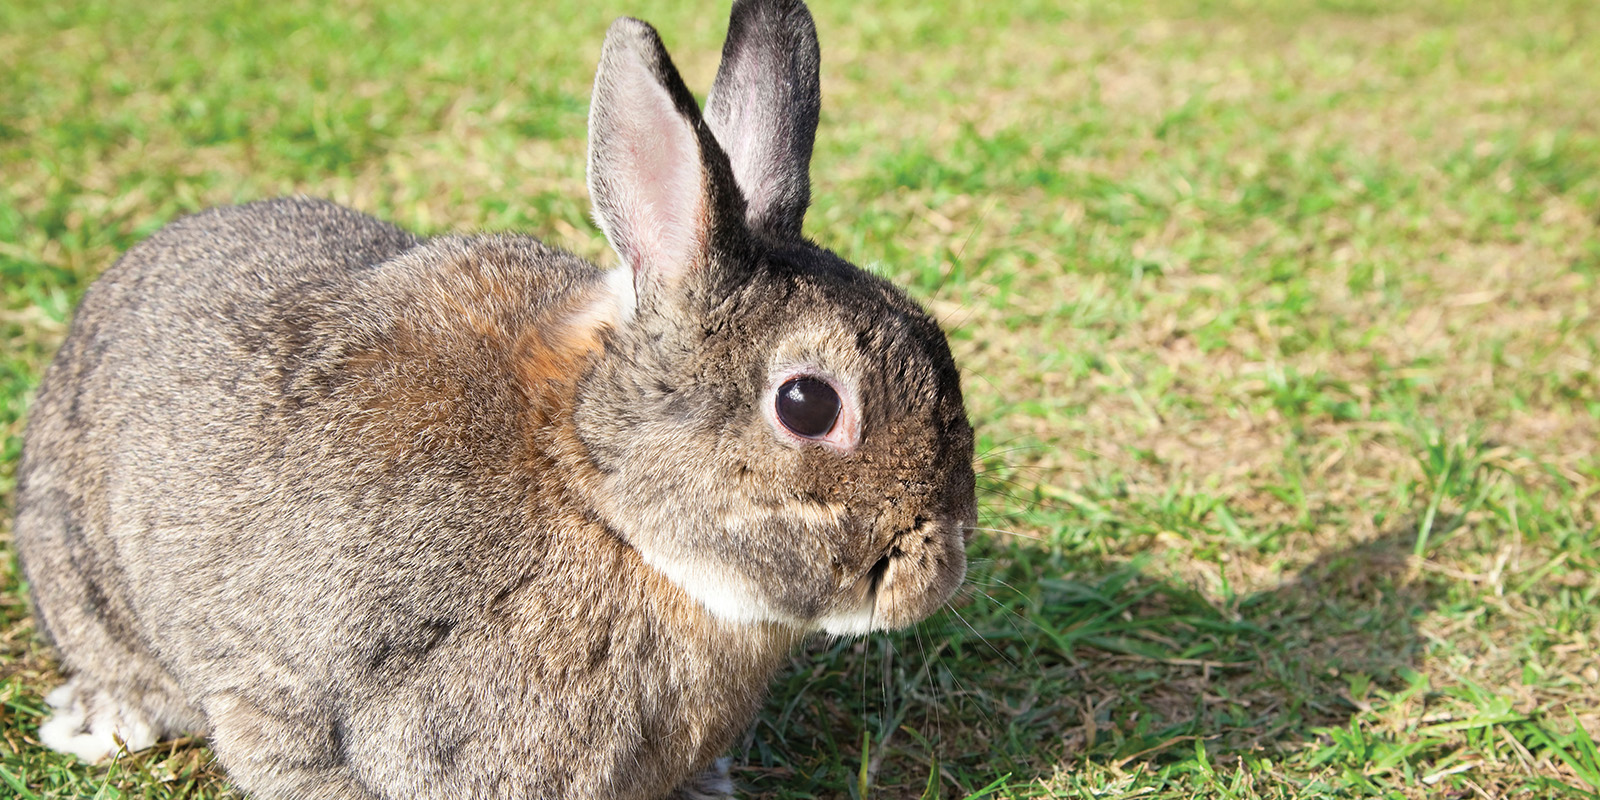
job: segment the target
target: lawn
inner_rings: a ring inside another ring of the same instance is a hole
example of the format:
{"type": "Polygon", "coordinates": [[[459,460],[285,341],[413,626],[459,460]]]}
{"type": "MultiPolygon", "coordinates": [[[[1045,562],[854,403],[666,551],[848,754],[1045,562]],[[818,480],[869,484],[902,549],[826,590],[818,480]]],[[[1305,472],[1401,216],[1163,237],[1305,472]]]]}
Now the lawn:
{"type": "MultiPolygon", "coordinates": [[[[763,716],[733,753],[743,797],[1002,798],[1595,797],[1600,788],[1600,5],[1589,0],[1218,0],[818,3],[825,95],[806,234],[909,288],[948,326],[979,436],[982,524],[967,585],[949,609],[906,633],[810,643],[780,676],[763,716]]],[[[606,24],[623,13],[655,22],[696,90],[709,87],[727,18],[722,2],[311,2],[0,0],[0,550],[0,780],[19,798],[236,798],[200,741],[180,742],[93,768],[39,749],[35,737],[54,662],[33,631],[10,551],[9,510],[28,399],[84,288],[117,254],[176,216],[209,206],[296,192],[324,196],[427,232],[520,229],[608,264],[615,260],[588,214],[583,174],[588,90],[606,24]]]]}

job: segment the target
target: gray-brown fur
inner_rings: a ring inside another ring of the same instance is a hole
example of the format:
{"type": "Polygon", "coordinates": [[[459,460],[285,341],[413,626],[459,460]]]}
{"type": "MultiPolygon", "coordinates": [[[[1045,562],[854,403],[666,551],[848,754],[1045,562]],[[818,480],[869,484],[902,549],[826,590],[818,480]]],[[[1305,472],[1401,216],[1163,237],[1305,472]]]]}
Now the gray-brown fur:
{"type": "MultiPolygon", "coordinates": [[[[815,110],[799,125],[769,119],[779,108],[752,111],[743,136],[769,136],[764,167],[730,161],[688,96],[652,29],[626,20],[607,38],[591,134],[591,182],[602,223],[633,271],[631,296],[592,265],[524,236],[421,238],[321,200],[285,199],[210,211],[175,222],[129,252],[90,289],[33,408],[20,473],[16,539],[37,612],[90,719],[110,707],[148,723],[156,736],[205,732],[233,780],[257,798],[653,798],[711,783],[697,777],[754,718],[770,676],[801,636],[865,603],[877,628],[905,625],[936,611],[960,582],[973,512],[972,442],[950,353],[936,325],[897,289],[798,237],[815,110]],[[783,439],[762,415],[775,363],[819,364],[860,396],[860,443],[847,451],[783,439]],[[692,168],[639,174],[626,156],[639,133],[611,118],[627,106],[685,126],[675,141],[692,168]],[[725,577],[752,592],[749,619],[733,616],[705,598],[725,577]],[[688,197],[697,212],[659,218],[684,230],[661,233],[640,197],[688,197]],[[664,573],[657,564],[708,565],[712,589],[664,573]],[[738,185],[754,175],[782,175],[778,193],[738,185]],[[781,198],[756,215],[747,194],[781,198]]],[[[769,81],[815,59],[815,34],[800,2],[739,2],[725,60],[762,52],[717,81],[769,81]]]]}

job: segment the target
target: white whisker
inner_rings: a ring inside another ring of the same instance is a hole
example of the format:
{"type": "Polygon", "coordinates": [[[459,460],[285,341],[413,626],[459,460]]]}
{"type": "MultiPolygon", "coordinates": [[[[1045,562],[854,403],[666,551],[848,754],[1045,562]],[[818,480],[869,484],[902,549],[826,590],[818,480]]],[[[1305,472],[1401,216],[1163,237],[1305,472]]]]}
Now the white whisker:
{"type": "Polygon", "coordinates": [[[965,530],[980,531],[1004,534],[1037,541],[1050,541],[1047,537],[1022,533],[1022,532],[1011,530],[998,528],[975,526],[963,528],[965,530]]]}

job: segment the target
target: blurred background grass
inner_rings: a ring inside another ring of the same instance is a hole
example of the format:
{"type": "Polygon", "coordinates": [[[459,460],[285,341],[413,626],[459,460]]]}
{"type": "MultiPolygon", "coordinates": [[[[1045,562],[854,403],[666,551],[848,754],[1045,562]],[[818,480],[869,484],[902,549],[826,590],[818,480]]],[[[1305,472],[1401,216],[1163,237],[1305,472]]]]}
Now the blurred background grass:
{"type": "MultiPolygon", "coordinates": [[[[734,753],[741,790],[750,797],[1523,797],[1592,797],[1600,787],[1600,498],[1600,321],[1600,4],[1577,0],[1187,0],[993,3],[943,0],[912,4],[816,2],[825,87],[807,235],[911,288],[950,328],[980,438],[984,522],[968,587],[948,611],[907,633],[812,644],[779,679],[765,715],[734,753]]],[[[180,213],[296,191],[330,198],[426,232],[518,229],[609,264],[613,260],[587,214],[582,163],[589,82],[606,24],[625,13],[657,24],[691,86],[703,91],[714,72],[728,10],[718,3],[149,2],[0,3],[0,500],[8,510],[28,397],[87,283],[126,248],[180,213]]],[[[0,780],[20,797],[232,797],[201,742],[180,742],[100,768],[40,751],[34,738],[54,662],[36,640],[10,558],[0,572],[0,780]]]]}

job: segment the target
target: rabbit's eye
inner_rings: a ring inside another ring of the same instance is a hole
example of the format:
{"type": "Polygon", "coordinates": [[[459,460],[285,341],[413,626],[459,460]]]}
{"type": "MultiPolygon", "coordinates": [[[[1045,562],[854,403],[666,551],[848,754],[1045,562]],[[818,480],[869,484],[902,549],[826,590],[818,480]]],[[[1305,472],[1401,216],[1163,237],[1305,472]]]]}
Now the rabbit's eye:
{"type": "Polygon", "coordinates": [[[832,429],[841,409],[841,402],[838,394],[827,382],[813,377],[797,377],[782,384],[777,391],[776,410],[779,421],[790,431],[797,435],[810,438],[820,438],[828,434],[832,429]]]}

